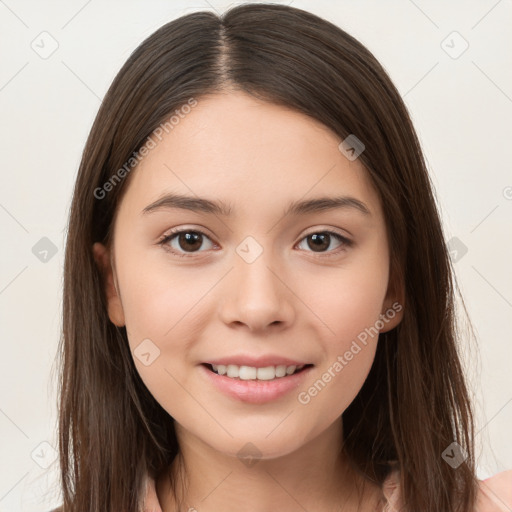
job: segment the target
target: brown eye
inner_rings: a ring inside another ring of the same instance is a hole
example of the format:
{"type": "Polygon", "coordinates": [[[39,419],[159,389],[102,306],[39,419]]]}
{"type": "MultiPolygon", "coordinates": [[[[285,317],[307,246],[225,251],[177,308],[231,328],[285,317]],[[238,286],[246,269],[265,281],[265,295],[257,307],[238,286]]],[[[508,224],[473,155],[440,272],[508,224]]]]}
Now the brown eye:
{"type": "Polygon", "coordinates": [[[182,232],[178,234],[178,244],[180,248],[186,251],[194,251],[200,248],[203,242],[201,234],[196,232],[182,232]]]}
{"type": "Polygon", "coordinates": [[[186,230],[176,231],[168,235],[162,240],[159,243],[165,247],[166,249],[179,256],[186,256],[186,252],[191,254],[199,252],[201,248],[207,240],[211,246],[206,248],[212,248],[213,244],[207,235],[199,231],[191,230],[186,230]]]}
{"type": "Polygon", "coordinates": [[[308,245],[312,250],[316,252],[321,251],[328,248],[330,244],[330,235],[322,233],[320,234],[313,234],[306,237],[308,241],[308,245]]]}
{"type": "Polygon", "coordinates": [[[302,244],[304,240],[307,242],[307,247],[313,252],[321,253],[328,252],[328,253],[335,252],[337,248],[341,248],[350,246],[353,243],[348,239],[338,234],[338,233],[326,231],[327,232],[318,232],[307,235],[301,242],[302,244]],[[339,243],[334,249],[328,250],[334,238],[339,243]]]}

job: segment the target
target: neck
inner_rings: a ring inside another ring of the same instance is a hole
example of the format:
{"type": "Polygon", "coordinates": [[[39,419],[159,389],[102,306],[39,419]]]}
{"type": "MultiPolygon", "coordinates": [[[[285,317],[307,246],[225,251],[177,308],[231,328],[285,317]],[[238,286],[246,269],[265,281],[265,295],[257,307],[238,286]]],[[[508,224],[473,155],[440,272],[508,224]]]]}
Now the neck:
{"type": "Polygon", "coordinates": [[[300,510],[319,510],[331,512],[359,510],[376,510],[369,504],[378,502],[378,488],[366,481],[352,469],[342,451],[342,426],[340,418],[323,433],[294,452],[273,459],[259,458],[243,460],[217,451],[197,438],[175,426],[180,447],[180,452],[169,469],[157,482],[157,491],[163,512],[189,511],[210,512],[221,510],[227,512],[236,511],[265,512],[273,509],[288,512],[300,510]],[[176,483],[176,492],[172,488],[169,479],[176,483]]]}

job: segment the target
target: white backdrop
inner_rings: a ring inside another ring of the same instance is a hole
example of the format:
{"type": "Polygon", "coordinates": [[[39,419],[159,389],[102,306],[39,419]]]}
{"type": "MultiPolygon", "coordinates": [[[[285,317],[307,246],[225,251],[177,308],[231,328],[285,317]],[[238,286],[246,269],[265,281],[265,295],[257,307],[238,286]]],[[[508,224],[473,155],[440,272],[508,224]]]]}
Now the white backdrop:
{"type": "MultiPolygon", "coordinates": [[[[2,242],[0,273],[1,379],[0,416],[0,512],[14,511],[43,512],[59,504],[56,452],[56,384],[51,372],[60,331],[63,254],[68,208],[83,146],[101,100],[117,71],[139,43],[164,23],[195,10],[225,10],[232,2],[217,0],[172,1],[0,0],[0,85],[1,145],[0,230],[2,242]]],[[[478,350],[468,357],[477,410],[477,440],[481,450],[479,477],[483,478],[512,467],[512,342],[510,334],[512,323],[512,229],[512,146],[510,125],[512,109],[512,67],[510,63],[512,3],[500,0],[462,1],[389,0],[385,2],[367,1],[287,0],[288,4],[311,11],[333,22],[363,42],[383,64],[400,91],[412,115],[441,202],[444,225],[453,251],[456,271],[478,339],[478,350]]]]}

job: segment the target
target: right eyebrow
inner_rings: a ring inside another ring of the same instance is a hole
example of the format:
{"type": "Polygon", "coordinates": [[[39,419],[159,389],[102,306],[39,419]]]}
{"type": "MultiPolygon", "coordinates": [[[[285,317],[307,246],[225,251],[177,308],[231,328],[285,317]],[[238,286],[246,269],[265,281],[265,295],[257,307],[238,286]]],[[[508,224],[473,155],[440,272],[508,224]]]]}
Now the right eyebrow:
{"type": "Polygon", "coordinates": [[[166,194],[143,209],[142,213],[145,214],[164,209],[170,209],[175,208],[218,215],[227,216],[231,215],[231,207],[225,204],[221,201],[214,201],[203,198],[194,197],[176,194],[166,194]]]}

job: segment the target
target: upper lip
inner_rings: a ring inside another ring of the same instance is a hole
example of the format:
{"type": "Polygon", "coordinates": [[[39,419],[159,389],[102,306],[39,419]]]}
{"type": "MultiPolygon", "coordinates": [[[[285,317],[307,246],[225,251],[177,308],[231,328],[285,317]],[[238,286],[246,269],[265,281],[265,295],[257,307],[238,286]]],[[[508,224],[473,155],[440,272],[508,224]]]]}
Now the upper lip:
{"type": "Polygon", "coordinates": [[[228,365],[247,366],[259,368],[270,366],[278,366],[282,365],[289,366],[297,366],[306,365],[311,363],[270,354],[268,355],[258,356],[258,357],[246,355],[233,355],[221,358],[211,359],[205,362],[205,364],[220,365],[228,365]]]}

